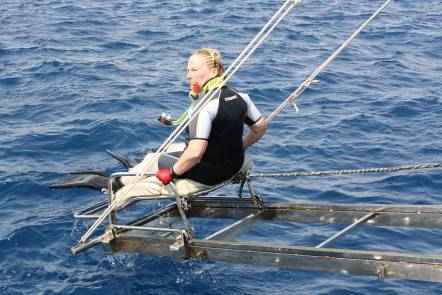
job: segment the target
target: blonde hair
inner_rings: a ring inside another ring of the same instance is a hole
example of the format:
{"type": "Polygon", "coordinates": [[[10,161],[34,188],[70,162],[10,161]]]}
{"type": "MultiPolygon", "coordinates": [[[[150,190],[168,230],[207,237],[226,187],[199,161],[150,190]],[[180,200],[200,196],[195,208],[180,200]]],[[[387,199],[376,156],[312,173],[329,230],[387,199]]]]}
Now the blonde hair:
{"type": "Polygon", "coordinates": [[[202,48],[195,51],[194,51],[193,55],[199,55],[205,57],[207,61],[207,65],[211,68],[215,68],[217,72],[217,76],[222,76],[224,73],[224,67],[222,63],[222,58],[221,54],[218,49],[208,48],[202,48]]]}

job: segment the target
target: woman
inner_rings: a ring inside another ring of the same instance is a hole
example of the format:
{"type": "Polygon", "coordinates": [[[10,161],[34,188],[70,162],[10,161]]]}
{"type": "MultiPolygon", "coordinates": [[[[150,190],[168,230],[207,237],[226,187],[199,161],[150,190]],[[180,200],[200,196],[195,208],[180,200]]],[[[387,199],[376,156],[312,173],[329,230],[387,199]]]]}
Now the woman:
{"type": "MultiPolygon", "coordinates": [[[[193,100],[186,115],[191,114],[196,103],[209,92],[216,92],[215,98],[211,100],[189,124],[188,133],[188,142],[183,151],[178,153],[166,154],[158,157],[153,154],[147,155],[143,162],[133,168],[130,172],[138,172],[145,167],[147,162],[153,163],[146,169],[152,173],[156,173],[156,177],[149,177],[142,180],[126,177],[120,180],[123,186],[116,194],[115,201],[122,205],[130,198],[136,196],[150,196],[174,193],[167,185],[172,179],[176,179],[175,183],[177,192],[182,195],[189,194],[201,190],[229,179],[239,171],[244,160],[244,152],[246,148],[256,142],[266,133],[267,123],[247,94],[240,93],[227,86],[220,87],[222,83],[224,69],[219,51],[211,48],[203,48],[196,51],[189,57],[187,68],[187,77],[191,90],[190,95],[193,100]],[[249,127],[249,132],[243,137],[244,123],[249,127]]],[[[168,152],[176,152],[176,150],[168,150],[168,152]]]]}

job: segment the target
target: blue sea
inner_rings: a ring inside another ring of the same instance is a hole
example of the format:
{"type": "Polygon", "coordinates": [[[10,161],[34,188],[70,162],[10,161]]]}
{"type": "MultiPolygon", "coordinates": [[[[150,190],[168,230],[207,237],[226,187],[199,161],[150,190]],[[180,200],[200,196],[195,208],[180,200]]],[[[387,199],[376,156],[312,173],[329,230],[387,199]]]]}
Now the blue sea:
{"type": "MultiPolygon", "coordinates": [[[[84,189],[61,191],[51,190],[47,187],[70,171],[89,169],[119,171],[123,168],[106,154],[106,148],[138,160],[147,151],[160,145],[172,130],[156,122],[162,111],[178,116],[187,106],[186,62],[191,52],[201,47],[215,47],[222,51],[228,66],[283,2],[272,0],[251,1],[195,0],[154,1],[144,0],[0,0],[0,294],[361,294],[442,294],[441,284],[403,280],[379,280],[373,277],[302,271],[215,262],[184,261],[133,254],[112,255],[100,246],[74,257],[70,250],[87,228],[87,224],[74,220],[72,212],[103,199],[103,195],[84,189]]],[[[396,0],[317,78],[321,81],[307,90],[298,100],[299,113],[289,108],[273,121],[265,137],[249,151],[255,161],[255,171],[324,170],[395,166],[405,164],[441,161],[442,141],[442,2],[438,0],[417,1],[396,0]]],[[[262,113],[268,114],[288,95],[366,19],[381,5],[382,1],[306,0],[289,15],[232,79],[231,86],[249,93],[262,113]]],[[[307,201],[311,202],[405,204],[442,204],[442,175],[440,170],[359,176],[283,179],[266,179],[256,183],[258,193],[268,202],[307,201]]],[[[442,231],[362,227],[335,245],[355,249],[381,249],[442,255],[442,231]]],[[[247,235],[262,240],[312,246],[331,235],[339,227],[282,223],[269,226],[258,225],[247,235]]]]}

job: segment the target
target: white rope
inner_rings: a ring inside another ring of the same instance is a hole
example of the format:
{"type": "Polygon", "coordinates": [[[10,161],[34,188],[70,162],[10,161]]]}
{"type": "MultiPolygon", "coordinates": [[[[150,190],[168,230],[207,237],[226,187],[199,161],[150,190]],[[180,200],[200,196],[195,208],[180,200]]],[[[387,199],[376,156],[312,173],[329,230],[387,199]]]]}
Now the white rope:
{"type": "Polygon", "coordinates": [[[286,1],[280,8],[265,25],[257,35],[249,43],[243,50],[226,71],[226,73],[230,73],[228,72],[235,67],[236,67],[237,63],[242,59],[247,51],[251,48],[252,44],[253,44],[259,40],[270,25],[272,23],[276,20],[283,11],[287,9],[287,5],[289,5],[291,1],[286,1]]]}
{"type": "Polygon", "coordinates": [[[355,32],[337,49],[319,66],[315,69],[309,77],[301,83],[299,87],[286,98],[268,117],[267,120],[269,122],[273,120],[289,103],[294,103],[297,98],[310,86],[318,74],[322,71],[340,54],[342,50],[346,48],[355,37],[376,17],[392,0],[386,0],[384,4],[363,23],[355,32]]]}

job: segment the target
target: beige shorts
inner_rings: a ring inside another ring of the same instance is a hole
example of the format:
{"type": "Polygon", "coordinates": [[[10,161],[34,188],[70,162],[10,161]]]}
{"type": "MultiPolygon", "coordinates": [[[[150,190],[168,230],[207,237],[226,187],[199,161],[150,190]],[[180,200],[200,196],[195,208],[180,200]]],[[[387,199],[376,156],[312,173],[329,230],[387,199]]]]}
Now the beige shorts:
{"type": "MultiPolygon", "coordinates": [[[[120,180],[124,185],[115,195],[113,202],[117,202],[117,207],[122,207],[135,197],[152,197],[153,200],[156,197],[166,195],[175,196],[175,193],[169,185],[164,185],[154,176],[145,177],[133,176],[123,176],[120,180]]],[[[141,173],[144,167],[144,173],[151,174],[155,174],[158,170],[158,164],[159,154],[151,153],[146,155],[142,162],[130,169],[129,172],[137,173],[141,173]]],[[[210,188],[211,187],[189,179],[179,179],[175,181],[176,192],[180,195],[186,195],[210,188]]],[[[180,151],[184,148],[183,144],[173,144],[167,151],[169,152],[180,151]]]]}

